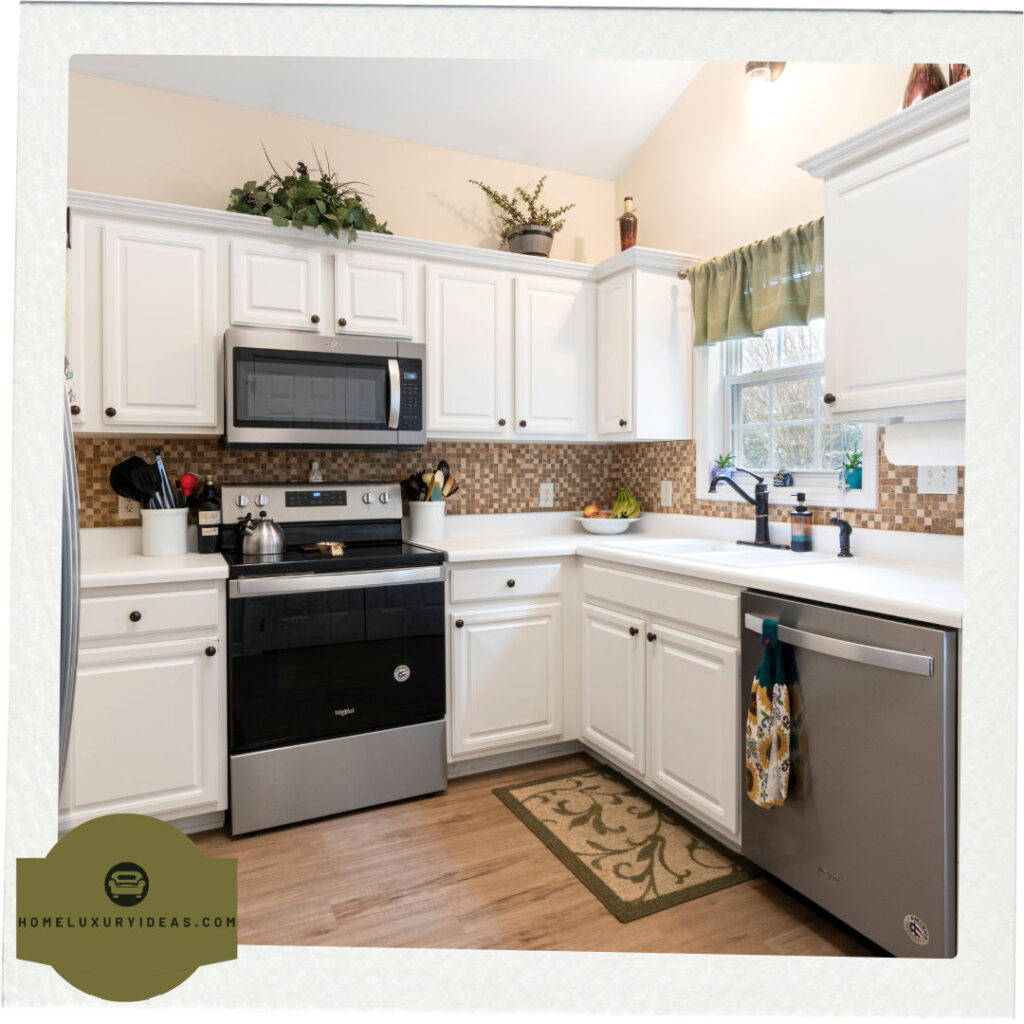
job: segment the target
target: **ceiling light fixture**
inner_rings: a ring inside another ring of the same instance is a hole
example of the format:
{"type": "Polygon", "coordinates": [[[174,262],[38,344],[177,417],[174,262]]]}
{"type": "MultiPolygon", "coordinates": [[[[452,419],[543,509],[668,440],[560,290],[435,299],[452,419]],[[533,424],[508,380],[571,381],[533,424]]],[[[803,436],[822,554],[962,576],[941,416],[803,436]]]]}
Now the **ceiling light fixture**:
{"type": "Polygon", "coordinates": [[[773,104],[772,85],[781,75],[786,66],[785,62],[750,61],[745,64],[745,75],[748,81],[747,110],[748,115],[760,120],[771,119],[771,109],[773,104]]]}

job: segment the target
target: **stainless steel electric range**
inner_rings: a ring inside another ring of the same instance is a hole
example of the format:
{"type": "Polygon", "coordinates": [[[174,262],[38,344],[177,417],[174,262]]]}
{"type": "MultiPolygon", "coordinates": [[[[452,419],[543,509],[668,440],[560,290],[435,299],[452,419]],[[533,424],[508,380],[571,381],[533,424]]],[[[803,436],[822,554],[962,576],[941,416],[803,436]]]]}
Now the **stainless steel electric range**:
{"type": "Polygon", "coordinates": [[[444,555],[401,541],[401,488],[391,483],[300,483],[281,485],[223,485],[224,525],[221,530],[222,550],[230,568],[228,585],[230,813],[233,836],[443,790],[447,784],[445,737],[444,555]],[[242,555],[241,533],[229,519],[265,512],[283,528],[286,548],[277,556],[242,555]],[[324,554],[315,545],[332,541],[345,545],[339,555],[324,554]]]}

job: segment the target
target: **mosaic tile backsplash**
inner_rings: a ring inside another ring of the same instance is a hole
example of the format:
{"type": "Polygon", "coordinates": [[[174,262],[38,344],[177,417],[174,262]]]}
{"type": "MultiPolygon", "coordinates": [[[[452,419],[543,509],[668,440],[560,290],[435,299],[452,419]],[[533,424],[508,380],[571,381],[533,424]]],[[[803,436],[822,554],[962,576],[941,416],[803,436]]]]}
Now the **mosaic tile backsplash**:
{"type": "MultiPolygon", "coordinates": [[[[747,505],[703,500],[695,497],[696,447],[691,441],[591,445],[466,442],[430,442],[417,452],[343,451],[240,451],[227,449],[219,439],[77,437],[76,444],[83,528],[138,524],[117,519],[118,500],[108,483],[111,466],[135,453],[151,461],[154,447],[159,447],[170,475],[175,478],[186,472],[214,475],[216,483],[258,481],[277,483],[306,480],[312,460],[319,461],[324,481],[397,480],[446,458],[461,489],[447,504],[447,514],[537,512],[540,483],[554,482],[555,510],[579,510],[591,502],[610,508],[619,486],[628,486],[645,510],[749,519],[751,511],[747,505]],[[660,508],[660,481],[673,480],[673,508],[660,508]]],[[[916,467],[894,467],[885,459],[879,430],[879,506],[874,510],[847,510],[846,517],[854,527],[952,534],[963,534],[963,468],[960,472],[958,495],[916,495],[916,467]]],[[[825,526],[833,509],[814,508],[813,523],[825,526]]],[[[772,518],[784,522],[789,508],[772,509],[772,518]]]]}

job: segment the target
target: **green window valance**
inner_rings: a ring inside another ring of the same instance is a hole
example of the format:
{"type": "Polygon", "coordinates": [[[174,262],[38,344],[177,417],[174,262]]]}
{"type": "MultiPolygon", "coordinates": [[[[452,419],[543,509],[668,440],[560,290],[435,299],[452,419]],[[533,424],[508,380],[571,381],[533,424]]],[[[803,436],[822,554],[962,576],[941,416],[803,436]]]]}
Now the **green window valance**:
{"type": "Polygon", "coordinates": [[[699,264],[689,271],[695,326],[694,345],[699,346],[731,339],[750,337],[772,327],[806,325],[810,320],[824,316],[824,222],[821,218],[699,264]]]}

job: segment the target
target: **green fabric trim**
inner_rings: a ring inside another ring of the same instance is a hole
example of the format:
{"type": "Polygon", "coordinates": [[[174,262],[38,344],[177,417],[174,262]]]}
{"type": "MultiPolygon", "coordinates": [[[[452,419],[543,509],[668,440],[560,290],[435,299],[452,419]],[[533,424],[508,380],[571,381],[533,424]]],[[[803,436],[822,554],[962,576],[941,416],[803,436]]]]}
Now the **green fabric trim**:
{"type": "Polygon", "coordinates": [[[694,345],[701,346],[731,339],[751,337],[773,327],[806,325],[810,320],[824,317],[824,217],[696,265],[689,272],[695,328],[694,345]]]}

